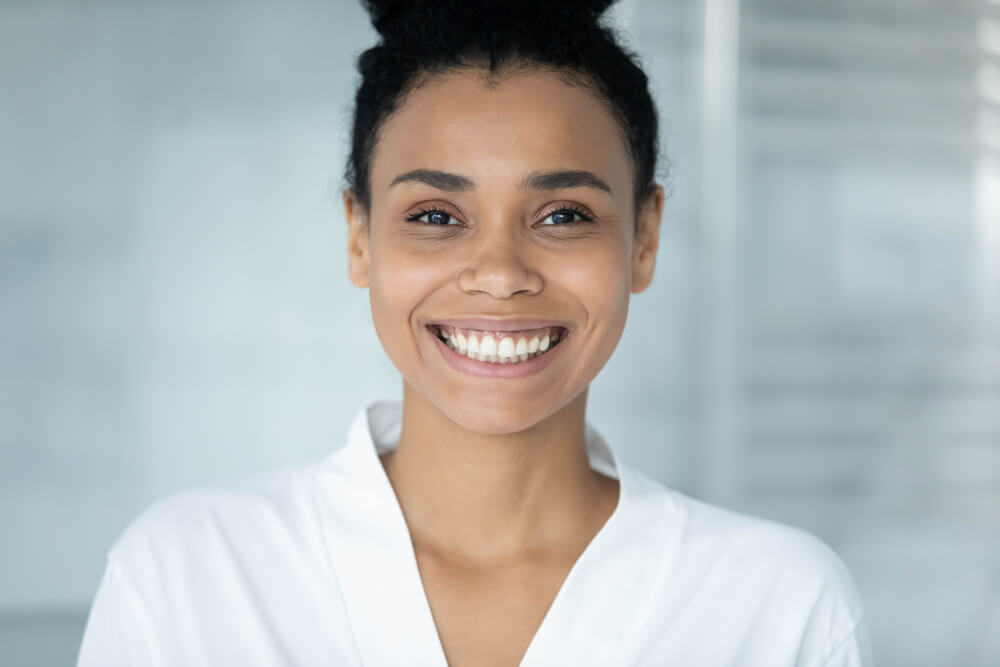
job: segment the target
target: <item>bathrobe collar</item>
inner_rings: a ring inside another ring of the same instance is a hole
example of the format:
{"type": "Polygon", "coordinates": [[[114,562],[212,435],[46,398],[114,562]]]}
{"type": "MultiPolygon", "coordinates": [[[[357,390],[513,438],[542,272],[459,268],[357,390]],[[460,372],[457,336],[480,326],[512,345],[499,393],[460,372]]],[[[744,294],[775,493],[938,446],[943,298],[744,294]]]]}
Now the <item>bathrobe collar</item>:
{"type": "MultiPolygon", "coordinates": [[[[367,665],[447,665],[420,576],[404,516],[378,456],[396,446],[401,432],[402,406],[397,402],[378,402],[361,411],[350,426],[346,446],[326,459],[318,471],[317,500],[330,560],[342,594],[362,662],[367,665]]],[[[573,566],[522,659],[522,667],[562,664],[600,664],[602,655],[611,664],[621,659],[621,648],[635,619],[628,613],[644,596],[644,577],[660,564],[646,558],[651,537],[643,528],[644,518],[630,487],[630,474],[624,474],[614,453],[597,431],[588,423],[586,433],[587,452],[593,469],[620,480],[620,497],[616,509],[573,566]]]]}

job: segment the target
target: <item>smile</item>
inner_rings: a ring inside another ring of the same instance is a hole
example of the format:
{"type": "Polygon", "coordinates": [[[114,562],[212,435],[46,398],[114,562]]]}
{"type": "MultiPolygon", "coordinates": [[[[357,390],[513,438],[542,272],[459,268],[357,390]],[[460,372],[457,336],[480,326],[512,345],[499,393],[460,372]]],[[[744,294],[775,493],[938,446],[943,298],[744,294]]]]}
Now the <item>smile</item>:
{"type": "Polygon", "coordinates": [[[494,332],[459,328],[450,326],[432,325],[430,329],[440,340],[457,353],[470,359],[493,364],[515,364],[522,363],[543,355],[558,344],[565,334],[563,327],[547,327],[531,330],[494,332]]]}

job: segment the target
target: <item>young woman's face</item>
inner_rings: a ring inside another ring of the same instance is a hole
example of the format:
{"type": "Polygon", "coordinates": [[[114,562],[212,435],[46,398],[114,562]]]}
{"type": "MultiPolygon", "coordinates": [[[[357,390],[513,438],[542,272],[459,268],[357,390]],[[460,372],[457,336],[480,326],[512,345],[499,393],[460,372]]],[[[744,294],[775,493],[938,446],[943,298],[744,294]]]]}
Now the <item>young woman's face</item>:
{"type": "Polygon", "coordinates": [[[580,395],[611,356],[624,329],[630,294],[646,288],[652,276],[662,198],[659,188],[640,210],[637,231],[632,168],[620,128],[604,104],[587,87],[570,85],[551,72],[532,70],[489,83],[482,72],[471,70],[435,78],[411,92],[402,108],[383,125],[370,167],[371,206],[366,217],[349,191],[345,197],[350,223],[350,270],[353,283],[369,287],[374,324],[386,352],[412,389],[458,424],[480,433],[514,433],[535,425],[580,395]]]}

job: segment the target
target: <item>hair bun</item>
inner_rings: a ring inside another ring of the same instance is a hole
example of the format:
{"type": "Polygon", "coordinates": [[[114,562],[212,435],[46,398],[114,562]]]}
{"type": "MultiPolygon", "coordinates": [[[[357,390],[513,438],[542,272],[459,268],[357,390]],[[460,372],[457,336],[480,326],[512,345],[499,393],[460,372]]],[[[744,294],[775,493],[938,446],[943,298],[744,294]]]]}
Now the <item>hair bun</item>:
{"type": "Polygon", "coordinates": [[[439,25],[443,21],[462,23],[469,18],[482,20],[484,16],[505,17],[513,22],[522,22],[538,16],[551,16],[555,14],[565,20],[576,19],[594,23],[617,0],[362,0],[363,5],[370,16],[373,26],[385,39],[415,28],[427,29],[439,25]]]}
{"type": "Polygon", "coordinates": [[[372,24],[379,33],[384,36],[392,32],[392,27],[405,12],[420,3],[415,1],[409,2],[405,0],[362,0],[362,4],[370,16],[372,24]]]}

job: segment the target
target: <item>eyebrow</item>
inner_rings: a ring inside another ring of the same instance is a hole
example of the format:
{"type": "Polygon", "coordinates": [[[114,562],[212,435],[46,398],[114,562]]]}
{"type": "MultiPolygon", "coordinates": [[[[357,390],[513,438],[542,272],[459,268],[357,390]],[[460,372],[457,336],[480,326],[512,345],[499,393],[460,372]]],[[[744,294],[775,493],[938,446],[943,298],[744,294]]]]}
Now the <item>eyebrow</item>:
{"type": "Polygon", "coordinates": [[[461,192],[475,189],[475,183],[470,179],[461,175],[442,171],[425,169],[415,169],[396,176],[390,184],[390,187],[406,182],[422,183],[443,191],[452,192],[461,192]]]}
{"type": "Polygon", "coordinates": [[[595,188],[612,195],[612,190],[607,183],[592,172],[579,170],[565,171],[539,172],[528,175],[522,182],[522,187],[526,189],[543,190],[553,190],[583,187],[595,188]]]}
{"type": "MultiPolygon", "coordinates": [[[[564,170],[560,171],[537,172],[530,174],[523,179],[520,185],[521,189],[540,190],[546,191],[584,187],[594,188],[612,195],[611,187],[594,173],[582,170],[564,170]]],[[[390,184],[390,187],[407,182],[421,183],[446,192],[462,192],[475,190],[475,182],[463,175],[443,171],[420,168],[406,172],[395,177],[390,184]]]]}

